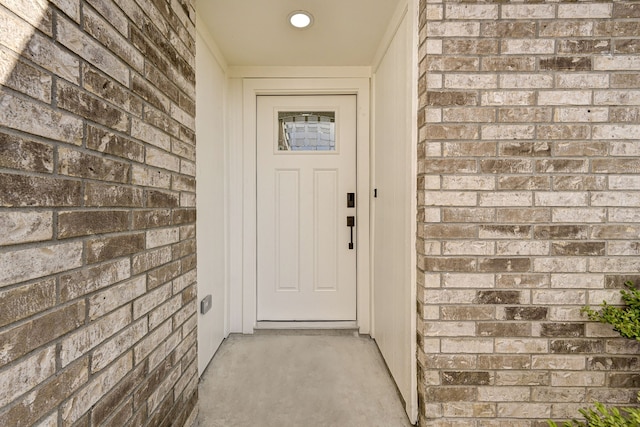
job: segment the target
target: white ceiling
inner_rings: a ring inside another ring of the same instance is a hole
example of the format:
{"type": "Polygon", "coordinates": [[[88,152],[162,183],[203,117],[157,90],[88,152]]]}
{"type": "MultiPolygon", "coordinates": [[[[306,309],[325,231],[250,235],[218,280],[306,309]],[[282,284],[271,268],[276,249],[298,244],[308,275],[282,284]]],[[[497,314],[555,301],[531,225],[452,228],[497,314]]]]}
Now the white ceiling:
{"type": "Polygon", "coordinates": [[[400,0],[197,0],[196,6],[199,17],[206,26],[230,66],[367,66],[371,64],[376,51],[400,0]],[[288,24],[287,17],[293,10],[307,10],[314,16],[313,26],[303,30],[293,28],[288,24]]]}

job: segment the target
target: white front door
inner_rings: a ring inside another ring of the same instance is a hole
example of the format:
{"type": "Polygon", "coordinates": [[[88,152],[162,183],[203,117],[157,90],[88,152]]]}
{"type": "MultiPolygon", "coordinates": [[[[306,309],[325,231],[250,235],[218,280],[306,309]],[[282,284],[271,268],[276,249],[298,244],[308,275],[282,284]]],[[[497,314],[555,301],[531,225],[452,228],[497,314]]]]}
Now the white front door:
{"type": "Polygon", "coordinates": [[[356,321],[356,248],[357,206],[349,207],[349,193],[356,194],[356,95],[311,95],[307,96],[258,96],[257,105],[257,321],[356,321]],[[353,217],[353,227],[348,226],[348,217],[353,217]]]}

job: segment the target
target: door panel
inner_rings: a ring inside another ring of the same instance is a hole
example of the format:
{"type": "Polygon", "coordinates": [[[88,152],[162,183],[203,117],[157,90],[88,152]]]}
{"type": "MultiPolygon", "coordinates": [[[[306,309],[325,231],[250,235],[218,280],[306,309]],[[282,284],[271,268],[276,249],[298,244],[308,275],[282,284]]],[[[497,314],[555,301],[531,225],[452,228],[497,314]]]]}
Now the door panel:
{"type": "Polygon", "coordinates": [[[277,291],[299,291],[299,267],[300,263],[299,256],[300,227],[299,206],[299,170],[275,170],[276,179],[275,205],[276,233],[275,239],[276,247],[276,272],[275,281],[277,291]]]}
{"type": "Polygon", "coordinates": [[[337,205],[338,197],[338,175],[337,170],[314,170],[314,254],[313,258],[314,276],[314,290],[336,291],[338,287],[338,255],[337,236],[339,232],[345,230],[339,230],[337,214],[339,210],[337,205]]]}
{"type": "Polygon", "coordinates": [[[347,216],[356,216],[356,208],[347,208],[347,192],[356,192],[356,97],[351,95],[334,96],[258,96],[257,143],[257,246],[258,250],[257,273],[258,286],[257,321],[325,321],[356,320],[356,247],[349,249],[351,235],[346,220],[347,216]]]}

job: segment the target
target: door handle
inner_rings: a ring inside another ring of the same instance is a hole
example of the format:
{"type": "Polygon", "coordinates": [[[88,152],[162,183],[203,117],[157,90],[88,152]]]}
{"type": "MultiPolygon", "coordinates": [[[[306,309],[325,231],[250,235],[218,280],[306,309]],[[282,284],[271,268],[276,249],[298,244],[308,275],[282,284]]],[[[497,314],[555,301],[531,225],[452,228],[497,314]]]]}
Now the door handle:
{"type": "Polygon", "coordinates": [[[353,239],[353,228],[355,225],[355,216],[347,216],[347,225],[350,229],[350,238],[349,249],[353,249],[354,248],[353,239]]]}

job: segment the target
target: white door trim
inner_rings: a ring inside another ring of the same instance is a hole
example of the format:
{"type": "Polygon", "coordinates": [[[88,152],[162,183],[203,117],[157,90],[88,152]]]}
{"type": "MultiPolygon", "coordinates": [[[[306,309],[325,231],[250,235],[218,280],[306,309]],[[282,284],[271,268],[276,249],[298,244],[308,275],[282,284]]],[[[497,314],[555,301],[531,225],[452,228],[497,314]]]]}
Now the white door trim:
{"type": "Polygon", "coordinates": [[[357,189],[356,204],[358,211],[358,224],[356,238],[358,243],[357,264],[357,323],[360,333],[367,335],[370,331],[371,308],[370,275],[370,141],[369,135],[370,123],[370,80],[366,78],[334,78],[302,79],[293,78],[289,79],[244,79],[242,90],[243,103],[242,108],[243,133],[242,140],[242,159],[243,171],[230,171],[242,176],[242,318],[242,333],[251,335],[256,327],[257,289],[257,251],[256,238],[257,228],[256,151],[257,95],[332,94],[355,94],[357,98],[357,189]]]}

